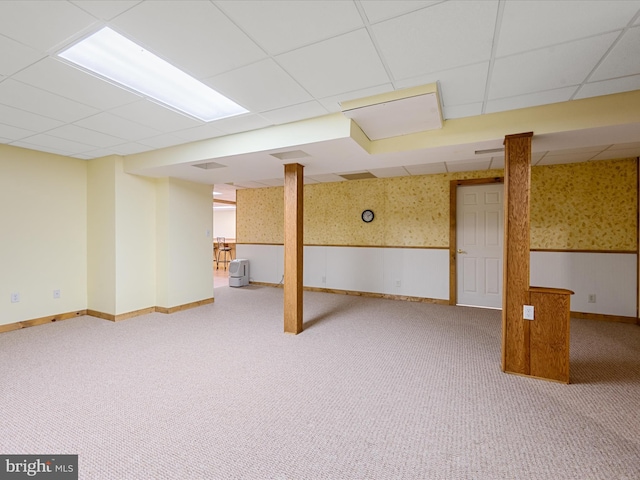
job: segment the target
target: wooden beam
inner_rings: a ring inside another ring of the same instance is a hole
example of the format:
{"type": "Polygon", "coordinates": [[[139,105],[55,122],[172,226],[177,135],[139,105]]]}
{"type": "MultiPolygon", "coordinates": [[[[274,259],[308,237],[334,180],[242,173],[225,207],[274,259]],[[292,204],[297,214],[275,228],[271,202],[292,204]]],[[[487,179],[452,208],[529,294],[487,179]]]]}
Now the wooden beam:
{"type": "Polygon", "coordinates": [[[294,334],[302,333],[303,327],[303,186],[304,182],[302,165],[296,163],[285,165],[284,184],[284,264],[284,332],[294,334]]]}
{"type": "Polygon", "coordinates": [[[504,238],[502,336],[502,371],[530,375],[529,349],[529,323],[523,319],[523,305],[529,304],[530,258],[530,189],[531,143],[533,132],[514,135],[507,135],[504,141],[505,151],[504,198],[504,238]]]}

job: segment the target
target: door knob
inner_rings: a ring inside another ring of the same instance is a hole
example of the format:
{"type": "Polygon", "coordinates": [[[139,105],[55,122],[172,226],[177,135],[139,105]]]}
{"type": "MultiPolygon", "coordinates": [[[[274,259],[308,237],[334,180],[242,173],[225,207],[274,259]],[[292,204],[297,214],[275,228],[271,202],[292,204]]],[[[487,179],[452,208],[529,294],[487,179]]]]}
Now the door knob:
{"type": "Polygon", "coordinates": [[[459,254],[465,254],[468,252],[461,250],[463,249],[458,249],[457,252],[459,254]]]}

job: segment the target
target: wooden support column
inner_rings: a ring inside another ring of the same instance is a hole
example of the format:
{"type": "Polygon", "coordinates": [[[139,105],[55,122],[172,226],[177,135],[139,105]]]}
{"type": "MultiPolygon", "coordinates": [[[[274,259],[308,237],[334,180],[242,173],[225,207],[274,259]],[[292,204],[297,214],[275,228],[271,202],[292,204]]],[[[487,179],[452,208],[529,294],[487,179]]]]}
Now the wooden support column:
{"type": "Polygon", "coordinates": [[[529,304],[530,258],[530,189],[531,143],[533,132],[505,136],[504,212],[504,238],[502,336],[502,370],[506,372],[530,375],[529,345],[530,325],[523,318],[523,305],[529,304]]]}
{"type": "Polygon", "coordinates": [[[296,163],[285,165],[284,188],[284,210],[285,214],[284,227],[284,332],[294,334],[302,333],[303,327],[303,186],[304,182],[302,165],[296,163]]]}

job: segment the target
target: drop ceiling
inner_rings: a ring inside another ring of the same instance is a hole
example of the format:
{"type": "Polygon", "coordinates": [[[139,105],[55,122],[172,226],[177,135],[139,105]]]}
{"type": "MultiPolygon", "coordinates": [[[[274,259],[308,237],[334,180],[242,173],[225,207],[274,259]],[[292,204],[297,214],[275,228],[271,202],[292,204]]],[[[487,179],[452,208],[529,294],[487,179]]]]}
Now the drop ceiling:
{"type": "MultiPolygon", "coordinates": [[[[342,102],[438,82],[444,125],[446,121],[618,93],[640,90],[640,1],[514,1],[510,0],[388,1],[356,0],[328,1],[150,1],[152,0],[0,1],[0,143],[88,160],[114,154],[126,156],[298,122],[341,112],[342,102]],[[141,96],[84,73],[56,59],[57,51],[107,25],[249,109],[248,114],[207,123],[173,112],[141,96]]],[[[283,161],[271,155],[297,149],[308,154],[299,161],[308,166],[307,182],[344,181],[343,175],[367,172],[379,177],[502,167],[501,154],[473,155],[474,150],[494,148],[501,144],[469,146],[463,151],[400,151],[371,156],[352,141],[335,140],[228,156],[217,156],[209,160],[230,168],[203,169],[177,162],[163,170],[164,174],[210,184],[233,183],[232,189],[281,183],[283,161]]],[[[585,132],[579,145],[574,134],[566,142],[559,133],[551,142],[540,141],[534,152],[534,163],[551,164],[639,156],[640,144],[637,126],[618,134],[614,130],[585,132]]]]}

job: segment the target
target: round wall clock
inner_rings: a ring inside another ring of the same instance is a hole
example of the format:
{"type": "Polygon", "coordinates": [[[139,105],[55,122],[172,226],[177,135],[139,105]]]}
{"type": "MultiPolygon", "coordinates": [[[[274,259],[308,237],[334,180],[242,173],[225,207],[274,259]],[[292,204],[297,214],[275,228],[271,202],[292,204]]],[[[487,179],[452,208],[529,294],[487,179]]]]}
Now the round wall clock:
{"type": "Polygon", "coordinates": [[[364,222],[369,223],[374,220],[374,214],[372,210],[371,210],[368,209],[363,211],[361,217],[364,222]]]}

